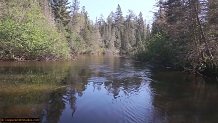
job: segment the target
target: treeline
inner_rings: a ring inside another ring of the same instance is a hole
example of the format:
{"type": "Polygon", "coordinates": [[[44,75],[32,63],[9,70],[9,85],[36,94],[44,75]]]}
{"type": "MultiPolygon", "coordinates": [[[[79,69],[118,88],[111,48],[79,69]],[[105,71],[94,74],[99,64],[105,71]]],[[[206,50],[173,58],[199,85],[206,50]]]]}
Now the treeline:
{"type": "Polygon", "coordinates": [[[65,40],[65,36],[56,29],[55,24],[50,22],[52,20],[52,16],[52,11],[48,5],[48,1],[39,0],[0,0],[0,9],[1,7],[0,16],[0,60],[24,60],[31,59],[29,60],[38,59],[38,60],[45,59],[57,59],[59,58],[66,59],[70,58],[70,55],[67,42],[65,40]]]}
{"type": "Polygon", "coordinates": [[[72,4],[69,3],[68,0],[52,0],[51,2],[54,13],[55,21],[58,28],[62,33],[65,32],[65,36],[72,53],[96,53],[100,54],[105,53],[114,53],[122,55],[132,55],[138,51],[143,49],[146,39],[150,33],[149,25],[145,24],[141,11],[137,17],[132,10],[129,10],[129,14],[124,17],[121,8],[119,4],[116,10],[111,12],[106,19],[102,16],[100,18],[96,18],[95,22],[89,19],[89,15],[84,6],[80,7],[80,2],[77,0],[73,0],[72,4]]]}
{"type": "Polygon", "coordinates": [[[118,4],[117,10],[113,12],[105,19],[102,16],[94,22],[89,19],[88,13],[85,9],[85,6],[81,7],[78,0],[73,0],[71,4],[68,0],[0,0],[0,6],[1,10],[0,15],[0,59],[5,60],[29,60],[60,59],[69,59],[73,54],[90,53],[96,53],[100,54],[107,53],[115,53],[125,55],[132,55],[141,50],[143,50],[146,40],[150,34],[149,25],[146,25],[141,13],[137,16],[130,9],[128,15],[124,17],[120,6],[118,4]]]}
{"type": "Polygon", "coordinates": [[[203,73],[217,74],[218,58],[218,0],[159,0],[157,4],[159,10],[153,15],[155,17],[151,28],[144,19],[141,12],[137,15],[130,9],[128,13],[124,18],[120,4],[117,9],[105,18],[103,16],[96,18],[95,22],[89,19],[89,15],[84,6],[80,7],[79,0],[73,0],[71,4],[68,0],[0,0],[0,59],[7,60],[31,60],[36,59],[40,60],[47,59],[69,59],[75,54],[88,53],[99,53],[97,54],[110,53],[131,56],[141,60],[149,61],[170,66],[175,66],[182,67],[186,70],[203,73]]]}
{"type": "Polygon", "coordinates": [[[150,34],[149,24],[146,24],[145,20],[144,20],[141,11],[137,17],[132,10],[129,10],[128,15],[127,14],[125,18],[123,15],[122,12],[120,5],[118,5],[116,10],[115,12],[111,12],[109,16],[104,21],[103,17],[100,17],[98,21],[98,25],[101,35],[102,40],[105,47],[107,49],[117,52],[122,55],[133,55],[138,52],[142,50],[143,50],[144,46],[145,46],[146,42],[145,42],[148,38],[150,34]]]}
{"type": "Polygon", "coordinates": [[[68,59],[72,58],[75,54],[80,53],[103,52],[103,46],[101,40],[98,40],[101,38],[97,26],[93,24],[88,18],[88,14],[85,10],[85,6],[80,13],[79,10],[79,1],[75,0],[72,4],[66,0],[4,0],[0,0],[0,60],[47,60],[68,59]]]}
{"type": "Polygon", "coordinates": [[[157,5],[159,8],[158,12],[155,13],[155,18],[152,27],[151,37],[146,46],[144,51],[138,54],[137,57],[146,60],[155,61],[167,65],[179,66],[184,68],[185,70],[192,71],[202,74],[218,75],[218,0],[164,0],[166,1],[160,0],[157,5]]]}

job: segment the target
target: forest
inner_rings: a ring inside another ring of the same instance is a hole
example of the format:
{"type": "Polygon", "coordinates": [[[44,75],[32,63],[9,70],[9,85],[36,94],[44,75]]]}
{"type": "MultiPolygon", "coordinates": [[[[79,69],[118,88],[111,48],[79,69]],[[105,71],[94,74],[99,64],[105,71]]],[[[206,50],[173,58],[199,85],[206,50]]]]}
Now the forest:
{"type": "Polygon", "coordinates": [[[136,15],[131,9],[127,15],[123,15],[122,6],[117,5],[117,9],[113,11],[105,18],[102,16],[93,20],[89,20],[89,15],[84,6],[80,6],[79,0],[74,0],[71,2],[68,0],[0,0],[0,59],[3,60],[63,60],[72,59],[79,54],[117,54],[121,56],[129,57],[146,62],[161,64],[167,66],[180,68],[184,70],[204,75],[213,75],[217,76],[218,72],[218,0],[161,0],[157,1],[158,11],[154,13],[154,19],[151,25],[147,24],[146,20],[141,12],[136,15]]]}

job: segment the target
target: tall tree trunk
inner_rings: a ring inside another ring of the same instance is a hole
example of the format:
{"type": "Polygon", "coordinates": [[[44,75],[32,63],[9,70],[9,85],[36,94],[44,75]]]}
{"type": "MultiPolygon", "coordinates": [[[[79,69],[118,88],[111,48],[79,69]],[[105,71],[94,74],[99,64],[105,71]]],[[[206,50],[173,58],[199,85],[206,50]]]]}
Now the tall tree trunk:
{"type": "Polygon", "coordinates": [[[197,4],[198,0],[195,0],[193,1],[194,13],[196,21],[197,29],[198,29],[201,36],[200,39],[200,41],[204,43],[205,45],[207,55],[209,55],[209,58],[211,66],[213,67],[213,57],[212,52],[211,52],[209,47],[208,44],[207,40],[205,36],[204,29],[203,31],[202,25],[199,18],[198,13],[199,9],[197,4]]]}

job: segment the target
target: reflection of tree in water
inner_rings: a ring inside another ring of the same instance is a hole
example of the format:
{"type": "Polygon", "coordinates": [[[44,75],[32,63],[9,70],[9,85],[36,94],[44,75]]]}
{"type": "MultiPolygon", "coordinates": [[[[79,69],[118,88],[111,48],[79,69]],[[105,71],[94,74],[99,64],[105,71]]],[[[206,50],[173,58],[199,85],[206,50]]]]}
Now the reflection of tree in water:
{"type": "Polygon", "coordinates": [[[77,95],[82,96],[82,92],[77,91],[77,89],[75,88],[69,87],[66,89],[61,89],[53,91],[50,95],[50,100],[46,110],[46,123],[58,123],[62,114],[62,113],[66,107],[66,105],[68,102],[72,110],[72,118],[76,110],[76,99],[77,101],[76,94],[79,94],[77,95]]]}
{"type": "Polygon", "coordinates": [[[131,96],[131,93],[135,93],[139,91],[143,81],[142,78],[138,77],[141,75],[137,75],[142,71],[136,71],[133,67],[126,65],[128,66],[125,66],[121,69],[118,68],[114,69],[106,65],[105,66],[101,66],[97,65],[90,69],[90,68],[73,67],[69,69],[67,77],[65,79],[64,78],[62,83],[68,85],[66,89],[57,91],[52,94],[57,96],[51,96],[50,99],[49,107],[51,107],[47,109],[47,122],[58,122],[62,113],[66,106],[66,104],[69,104],[72,110],[72,117],[75,115],[76,111],[76,102],[78,97],[76,96],[82,96],[88,82],[91,82],[96,89],[100,91],[103,86],[107,91],[107,92],[112,94],[115,100],[116,99],[121,95],[121,91],[125,96],[131,96]],[[92,81],[88,80],[92,79],[92,81]],[[93,79],[91,78],[94,77],[93,79]],[[54,109],[49,109],[52,108],[54,109]]]}
{"type": "Polygon", "coordinates": [[[103,84],[105,88],[109,94],[113,94],[114,99],[120,97],[120,94],[122,91],[125,96],[129,96],[130,93],[139,91],[143,81],[142,76],[144,76],[144,72],[143,71],[139,69],[135,69],[130,60],[123,59],[119,59],[121,60],[118,63],[114,64],[110,64],[110,66],[106,65],[97,65],[91,66],[92,74],[92,78],[89,79],[91,79],[90,82],[92,82],[94,90],[92,91],[95,91],[95,89],[100,90],[103,84]],[[122,64],[119,63],[121,62],[122,64]],[[116,69],[115,67],[116,65],[116,69]]]}
{"type": "Polygon", "coordinates": [[[71,69],[69,73],[72,73],[68,76],[70,76],[70,78],[68,82],[66,82],[70,85],[69,86],[67,90],[67,97],[72,110],[73,110],[72,113],[72,118],[73,116],[76,111],[76,103],[77,97],[76,99],[76,94],[81,97],[83,95],[83,91],[86,89],[85,86],[86,84],[87,86],[87,80],[90,76],[91,75],[89,70],[84,68],[83,68],[81,69],[76,70],[77,71],[75,74],[75,70],[74,70],[71,69]]]}
{"type": "Polygon", "coordinates": [[[93,82],[93,92],[94,92],[96,88],[99,92],[101,89],[102,84],[103,86],[103,82],[93,82]]]}
{"type": "Polygon", "coordinates": [[[76,95],[76,90],[69,87],[68,90],[68,100],[72,110],[73,110],[72,113],[72,118],[76,110],[76,101],[77,99],[75,95],[76,95]]]}
{"type": "Polygon", "coordinates": [[[54,91],[50,94],[50,98],[49,103],[46,110],[46,123],[58,123],[60,119],[60,117],[62,113],[65,108],[65,101],[63,97],[66,93],[65,89],[59,89],[54,91]]]}
{"type": "Polygon", "coordinates": [[[82,92],[82,90],[78,90],[78,89],[72,86],[70,86],[67,88],[67,92],[66,97],[67,95],[66,99],[69,103],[72,110],[72,118],[73,116],[76,111],[76,101],[77,99],[76,94],[79,94],[77,95],[81,97],[83,94],[84,89],[82,92]]]}
{"type": "Polygon", "coordinates": [[[142,83],[142,79],[135,77],[127,77],[129,78],[118,79],[114,79],[113,82],[109,83],[108,83],[103,84],[105,85],[105,89],[109,92],[107,93],[112,93],[114,98],[115,99],[121,96],[119,96],[119,95],[122,90],[125,96],[130,96],[129,94],[133,93],[134,91],[134,93],[139,91],[140,88],[142,83]]]}
{"type": "Polygon", "coordinates": [[[205,83],[203,79],[198,77],[196,78],[190,75],[185,75],[181,73],[177,72],[166,72],[162,73],[157,73],[151,78],[157,82],[152,82],[150,85],[153,90],[156,94],[153,95],[153,103],[154,107],[158,112],[159,110],[159,114],[158,114],[160,119],[164,117],[167,123],[168,122],[214,122],[214,118],[218,116],[217,111],[218,113],[218,109],[214,107],[218,107],[218,99],[217,101],[218,91],[217,86],[216,84],[210,85],[209,83],[205,83]]]}
{"type": "Polygon", "coordinates": [[[104,85],[104,88],[109,92],[107,93],[112,93],[114,98],[115,99],[119,97],[120,88],[123,86],[115,84],[114,84],[111,82],[95,82],[91,83],[93,84],[93,92],[94,92],[96,88],[98,91],[101,91],[102,85],[104,85]]]}
{"type": "Polygon", "coordinates": [[[66,105],[68,102],[71,107],[72,111],[72,118],[76,110],[76,103],[77,97],[76,99],[76,94],[81,97],[83,94],[84,89],[85,91],[85,86],[87,83],[87,79],[89,75],[87,69],[69,69],[67,77],[63,79],[61,83],[67,84],[68,86],[67,88],[59,89],[54,91],[50,94],[49,103],[46,110],[46,114],[45,119],[46,117],[46,122],[51,123],[49,122],[55,123],[59,122],[61,116],[63,111],[66,107],[66,105]]]}

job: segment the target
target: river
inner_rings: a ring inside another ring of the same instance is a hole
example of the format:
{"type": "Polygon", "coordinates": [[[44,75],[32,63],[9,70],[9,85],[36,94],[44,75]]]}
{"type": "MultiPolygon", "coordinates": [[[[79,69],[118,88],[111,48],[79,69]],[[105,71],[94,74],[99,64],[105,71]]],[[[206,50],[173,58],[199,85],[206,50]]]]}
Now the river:
{"type": "Polygon", "coordinates": [[[126,59],[113,56],[81,56],[73,61],[57,61],[37,62],[33,61],[19,62],[0,62],[0,118],[40,118],[40,122],[45,123],[151,123],[166,123],[170,122],[175,123],[214,123],[218,121],[218,87],[215,80],[208,78],[195,77],[187,73],[164,69],[140,62],[135,61],[130,59],[126,59]]]}

